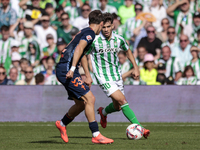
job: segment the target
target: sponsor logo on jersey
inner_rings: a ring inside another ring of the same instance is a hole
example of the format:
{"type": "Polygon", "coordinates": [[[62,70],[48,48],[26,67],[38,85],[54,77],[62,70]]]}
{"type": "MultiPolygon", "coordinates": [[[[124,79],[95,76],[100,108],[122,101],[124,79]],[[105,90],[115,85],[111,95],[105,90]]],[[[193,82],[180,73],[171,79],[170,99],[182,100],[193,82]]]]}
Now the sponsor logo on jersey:
{"type": "Polygon", "coordinates": [[[120,48],[107,48],[105,49],[99,49],[99,53],[113,52],[117,52],[121,50],[120,48]]]}
{"type": "Polygon", "coordinates": [[[87,35],[86,38],[88,41],[93,39],[92,38],[90,35],[89,35],[87,35]]]}

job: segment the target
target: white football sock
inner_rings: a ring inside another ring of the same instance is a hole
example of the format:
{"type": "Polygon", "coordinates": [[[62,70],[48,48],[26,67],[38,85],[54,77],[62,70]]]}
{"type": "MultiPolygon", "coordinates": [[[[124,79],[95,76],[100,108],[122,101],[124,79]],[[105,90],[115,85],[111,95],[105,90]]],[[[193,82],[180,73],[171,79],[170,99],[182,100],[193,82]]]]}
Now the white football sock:
{"type": "Polygon", "coordinates": [[[105,107],[102,111],[102,114],[105,116],[107,116],[107,114],[105,110],[105,107]]]}
{"type": "Polygon", "coordinates": [[[65,126],[62,121],[60,121],[60,125],[64,127],[65,127],[65,126]]]}
{"type": "Polygon", "coordinates": [[[97,137],[100,133],[101,132],[97,131],[93,133],[92,132],[93,137],[97,137]]]}

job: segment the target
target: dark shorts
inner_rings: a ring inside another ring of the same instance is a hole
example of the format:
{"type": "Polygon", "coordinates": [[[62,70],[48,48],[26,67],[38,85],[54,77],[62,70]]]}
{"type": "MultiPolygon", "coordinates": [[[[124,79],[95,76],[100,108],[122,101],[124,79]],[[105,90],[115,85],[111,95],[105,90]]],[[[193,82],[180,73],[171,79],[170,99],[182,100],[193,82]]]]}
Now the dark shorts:
{"type": "Polygon", "coordinates": [[[83,82],[81,77],[77,69],[74,71],[74,75],[73,78],[67,79],[66,80],[66,75],[68,71],[67,70],[66,68],[67,64],[65,63],[59,63],[58,65],[57,63],[56,70],[56,74],[57,78],[62,84],[64,86],[68,93],[69,97],[69,99],[75,98],[76,99],[83,100],[79,98],[84,95],[86,94],[90,91],[89,87],[83,82]]]}

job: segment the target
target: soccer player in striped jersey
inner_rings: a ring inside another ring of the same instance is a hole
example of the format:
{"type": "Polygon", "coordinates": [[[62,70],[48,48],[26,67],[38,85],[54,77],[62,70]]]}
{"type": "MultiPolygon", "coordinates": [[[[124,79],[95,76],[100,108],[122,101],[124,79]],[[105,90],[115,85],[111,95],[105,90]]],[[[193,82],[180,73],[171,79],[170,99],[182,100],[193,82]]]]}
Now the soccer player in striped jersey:
{"type": "Polygon", "coordinates": [[[91,91],[90,92],[89,86],[91,85],[92,81],[88,68],[87,59],[85,55],[89,49],[92,43],[95,38],[95,34],[99,34],[103,25],[103,16],[100,10],[93,10],[89,15],[89,27],[87,27],[78,32],[73,39],[62,52],[60,60],[56,67],[56,75],[58,79],[63,85],[67,91],[70,99],[74,100],[75,104],[71,107],[61,120],[56,121],[56,126],[60,131],[61,137],[64,142],[68,143],[68,137],[66,131],[66,126],[78,115],[84,110],[88,121],[90,130],[91,130],[93,135],[92,140],[93,143],[104,144],[113,143],[113,140],[105,137],[100,133],[98,128],[98,124],[95,120],[95,113],[94,108],[95,98],[91,91]],[[80,61],[84,69],[86,77],[85,82],[82,81],[81,76],[78,71],[78,68],[80,61]],[[89,85],[87,87],[86,83],[89,85]]]}
{"type": "MultiPolygon", "coordinates": [[[[107,114],[108,114],[122,110],[123,113],[131,123],[135,123],[140,125],[134,113],[130,108],[128,103],[124,95],[122,76],[119,62],[117,54],[120,50],[124,50],[126,53],[128,58],[133,65],[134,69],[133,75],[135,79],[139,79],[139,69],[136,63],[133,55],[126,42],[124,38],[112,32],[113,28],[113,17],[110,13],[106,13],[102,16],[104,16],[104,24],[102,29],[100,35],[96,36],[96,37],[92,44],[88,53],[90,53],[91,60],[94,74],[96,78],[98,83],[103,90],[107,95],[107,96],[111,97],[113,102],[106,107],[105,108],[101,107],[98,109],[99,115],[100,113],[101,118],[100,122],[103,128],[105,128],[107,124],[107,114]]],[[[146,139],[149,135],[150,131],[144,128],[144,136],[146,139]]]]}

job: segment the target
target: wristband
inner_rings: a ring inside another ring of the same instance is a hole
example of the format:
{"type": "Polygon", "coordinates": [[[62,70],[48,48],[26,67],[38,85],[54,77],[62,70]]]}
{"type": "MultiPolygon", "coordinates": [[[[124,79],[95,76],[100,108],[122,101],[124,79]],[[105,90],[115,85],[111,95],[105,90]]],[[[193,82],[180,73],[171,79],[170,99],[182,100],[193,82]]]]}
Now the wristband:
{"type": "Polygon", "coordinates": [[[71,66],[70,70],[74,72],[76,68],[75,66],[71,66]]]}

